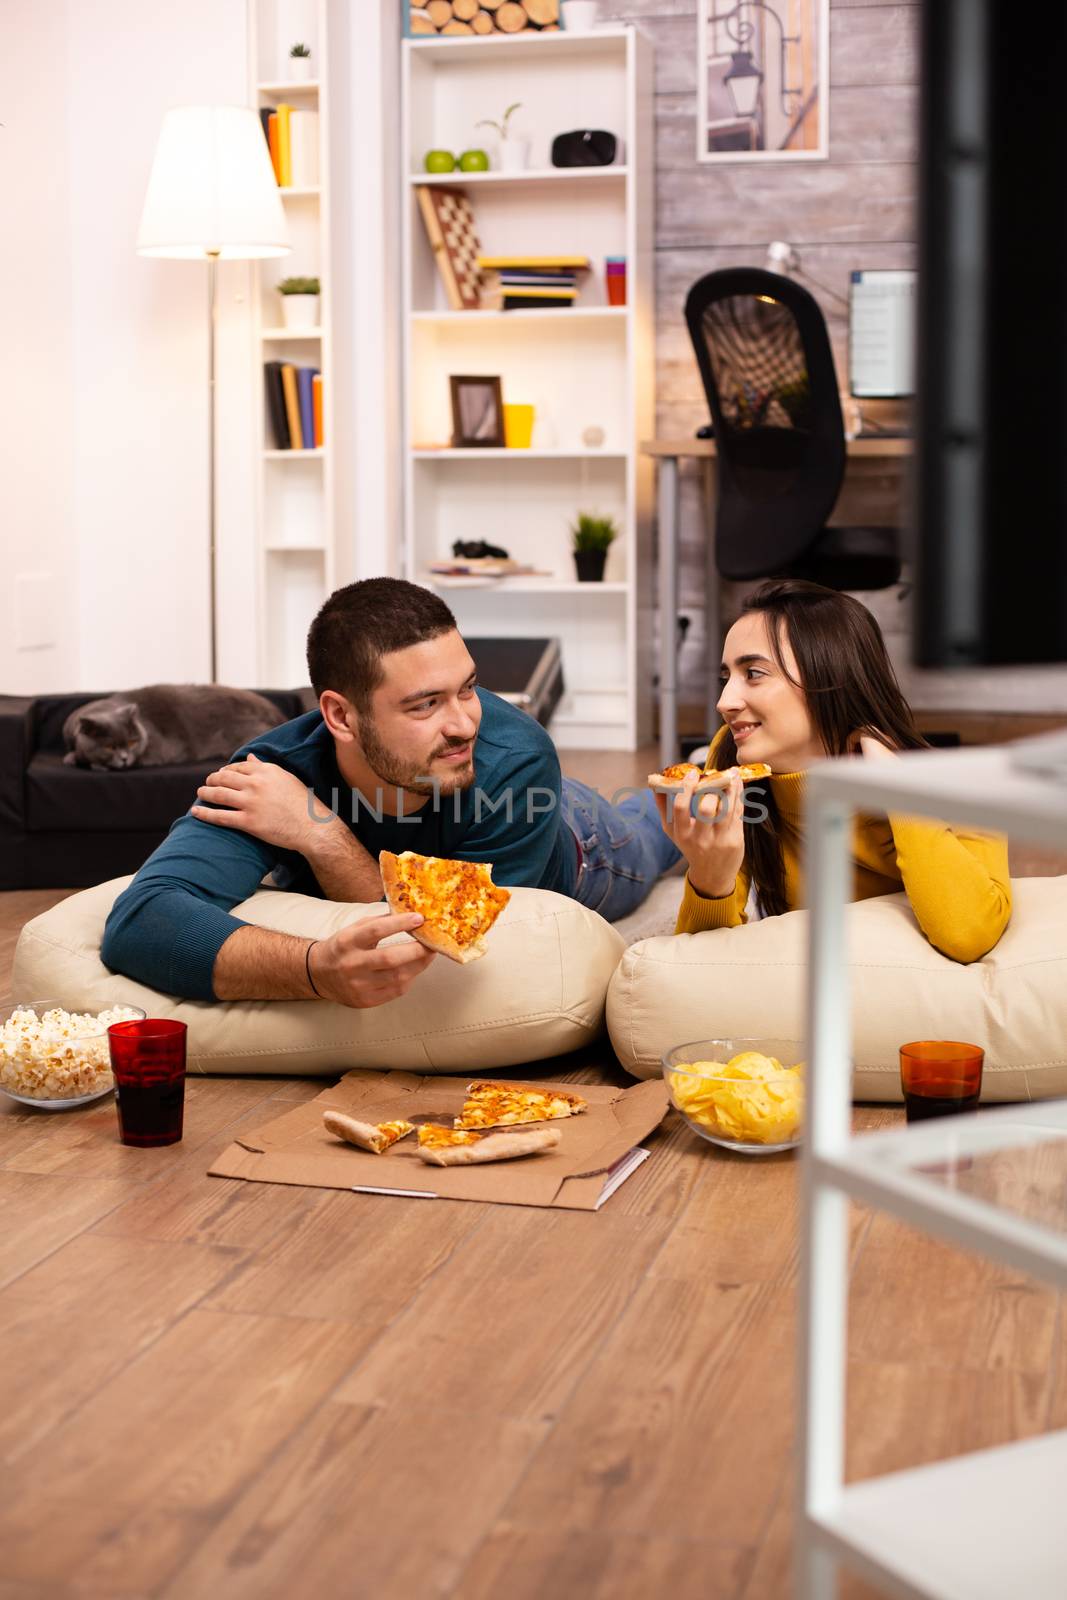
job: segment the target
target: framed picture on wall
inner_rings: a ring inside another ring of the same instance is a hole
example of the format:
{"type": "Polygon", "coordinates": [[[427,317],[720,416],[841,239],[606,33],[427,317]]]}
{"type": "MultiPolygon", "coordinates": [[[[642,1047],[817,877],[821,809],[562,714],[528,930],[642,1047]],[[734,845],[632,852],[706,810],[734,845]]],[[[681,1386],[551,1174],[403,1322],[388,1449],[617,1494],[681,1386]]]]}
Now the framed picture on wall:
{"type": "Polygon", "coordinates": [[[450,376],[453,428],[452,445],[456,448],[501,448],[505,445],[501,380],[499,376],[475,376],[450,376]]]}
{"type": "Polygon", "coordinates": [[[829,0],[698,0],[698,80],[697,161],[708,162],[819,160],[828,155],[829,0]]]}

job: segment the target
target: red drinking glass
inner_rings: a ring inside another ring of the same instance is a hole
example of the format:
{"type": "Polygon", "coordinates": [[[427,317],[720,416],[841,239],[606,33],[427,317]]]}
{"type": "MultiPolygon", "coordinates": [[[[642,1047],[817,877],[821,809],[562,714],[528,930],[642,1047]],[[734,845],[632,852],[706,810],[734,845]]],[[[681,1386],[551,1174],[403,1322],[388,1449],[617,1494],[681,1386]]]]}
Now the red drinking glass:
{"type": "Polygon", "coordinates": [[[182,1139],[186,1061],[187,1024],[162,1018],[117,1023],[108,1028],[111,1063],[116,1085],[116,1098],[122,1143],[138,1147],[171,1145],[182,1139]]]}
{"type": "Polygon", "coordinates": [[[900,1047],[901,1082],[908,1122],[973,1110],[978,1104],[981,1089],[984,1053],[981,1047],[957,1041],[916,1041],[900,1047]]]}

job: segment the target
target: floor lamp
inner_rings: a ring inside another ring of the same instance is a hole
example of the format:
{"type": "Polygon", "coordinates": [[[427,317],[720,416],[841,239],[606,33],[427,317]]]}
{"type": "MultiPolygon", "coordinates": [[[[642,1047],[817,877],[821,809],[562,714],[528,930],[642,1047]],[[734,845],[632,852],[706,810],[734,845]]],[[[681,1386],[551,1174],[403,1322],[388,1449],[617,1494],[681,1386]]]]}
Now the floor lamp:
{"type": "Polygon", "coordinates": [[[137,253],[151,257],[208,261],[209,308],[209,516],[210,678],[217,682],[216,424],[217,261],[221,260],[255,260],[285,255],[291,247],[288,227],[260,119],[252,108],[228,107],[183,107],[166,112],[159,137],[138,233],[137,253]]]}

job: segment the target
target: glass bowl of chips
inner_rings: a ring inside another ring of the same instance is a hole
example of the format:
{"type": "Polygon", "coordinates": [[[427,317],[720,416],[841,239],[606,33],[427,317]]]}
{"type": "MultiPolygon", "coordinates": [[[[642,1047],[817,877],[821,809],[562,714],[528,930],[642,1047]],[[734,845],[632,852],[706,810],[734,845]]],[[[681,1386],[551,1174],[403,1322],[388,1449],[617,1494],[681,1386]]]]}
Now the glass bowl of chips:
{"type": "Polygon", "coordinates": [[[663,1071],[672,1103],[695,1133],[713,1143],[751,1154],[765,1154],[790,1150],[799,1145],[803,1122],[805,1090],[802,1046],[795,1041],[759,1037],[703,1040],[677,1046],[663,1054],[663,1071]]]}

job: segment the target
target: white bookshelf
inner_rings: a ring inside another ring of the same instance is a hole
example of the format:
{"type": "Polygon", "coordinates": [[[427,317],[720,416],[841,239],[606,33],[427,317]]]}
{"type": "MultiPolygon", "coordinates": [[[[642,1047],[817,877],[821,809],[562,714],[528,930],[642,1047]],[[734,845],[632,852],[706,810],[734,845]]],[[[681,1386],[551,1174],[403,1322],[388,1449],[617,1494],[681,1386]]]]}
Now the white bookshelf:
{"type": "Polygon", "coordinates": [[[335,584],[335,486],[330,444],[336,437],[331,309],[335,286],[332,271],[329,136],[327,0],[249,0],[249,77],[251,102],[259,108],[287,102],[295,110],[317,111],[319,120],[319,181],[316,185],[280,188],[293,245],[289,255],[255,266],[253,278],[253,338],[255,343],[253,412],[257,420],[255,511],[256,534],[258,681],[269,686],[292,687],[307,682],[305,643],[309,622],[335,584]],[[270,359],[318,369],[323,375],[323,447],[302,450],[276,449],[267,406],[264,367],[270,359]],[[294,329],[281,326],[282,306],[275,284],[289,276],[318,276],[321,286],[318,327],[294,329]],[[309,44],[319,74],[312,81],[290,81],[286,75],[288,47],[299,39],[309,44]]]}
{"type": "Polygon", "coordinates": [[[402,247],[404,359],[404,571],[412,580],[434,586],[430,564],[450,556],[454,539],[487,539],[552,576],[502,581],[491,589],[439,587],[468,636],[556,636],[561,641],[566,691],[550,730],[561,746],[632,749],[649,737],[651,725],[651,467],[636,447],[654,428],[652,265],[652,46],[634,27],[612,26],[586,33],[410,39],[402,46],[402,247]],[[483,254],[584,254],[593,264],[571,309],[504,312],[450,309],[419,214],[416,191],[422,183],[445,183],[468,191],[483,254]],[[440,449],[451,437],[450,374],[499,374],[505,403],[532,403],[536,409],[533,449],[440,449]],[[425,174],[421,167],[427,149],[484,146],[496,160],[495,135],[474,125],[521,101],[512,126],[531,139],[530,164],[523,172],[425,174]],[[621,531],[609,554],[604,585],[576,582],[568,524],[582,510],[615,516],[621,531]],[[622,140],[625,164],[601,169],[554,169],[549,162],[552,137],[580,125],[609,129],[622,140]],[[627,306],[607,305],[604,257],[627,257],[627,306]],[[582,432],[593,424],[605,430],[602,448],[585,445],[582,432]]]}

